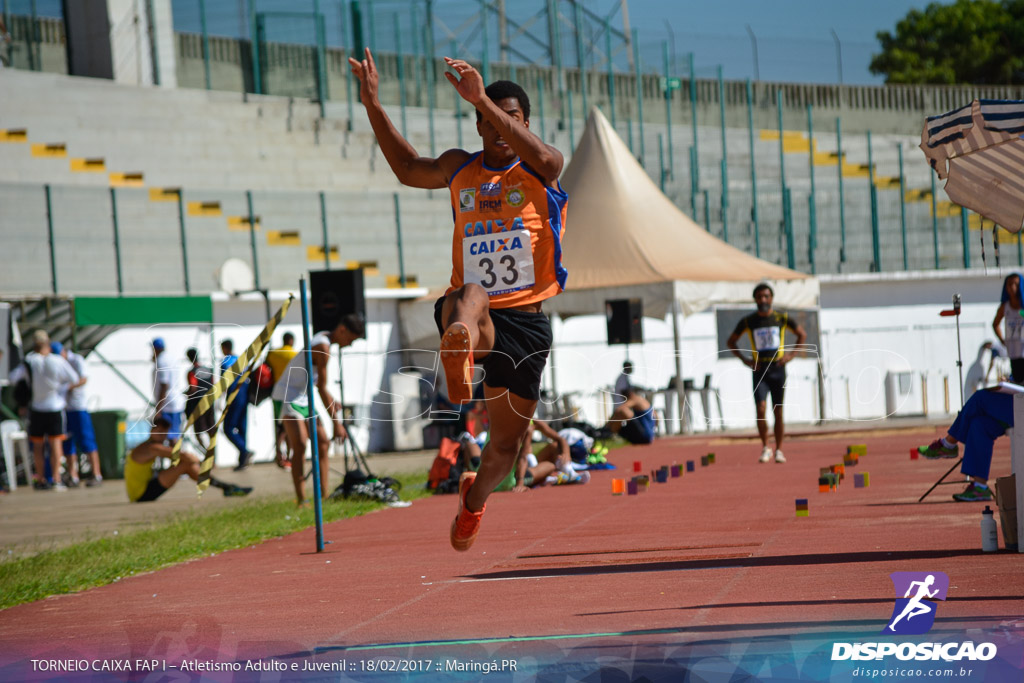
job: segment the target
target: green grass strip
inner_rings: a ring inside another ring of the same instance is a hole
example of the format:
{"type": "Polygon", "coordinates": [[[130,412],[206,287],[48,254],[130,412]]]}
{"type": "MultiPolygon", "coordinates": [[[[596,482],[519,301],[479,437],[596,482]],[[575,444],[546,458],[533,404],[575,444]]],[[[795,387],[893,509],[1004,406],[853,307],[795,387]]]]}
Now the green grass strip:
{"type": "MultiPolygon", "coordinates": [[[[0,562],[0,609],[38,600],[52,595],[72,593],[114,582],[121,578],[232,549],[243,547],[303,530],[314,525],[313,509],[297,509],[291,497],[240,500],[238,505],[214,510],[188,512],[157,522],[145,529],[95,539],[26,557],[21,557],[0,562]]],[[[384,508],[382,504],[365,501],[324,501],[323,517],[324,523],[366,514],[384,508]]],[[[412,500],[431,495],[425,488],[426,473],[402,478],[402,500],[412,500]]]]}

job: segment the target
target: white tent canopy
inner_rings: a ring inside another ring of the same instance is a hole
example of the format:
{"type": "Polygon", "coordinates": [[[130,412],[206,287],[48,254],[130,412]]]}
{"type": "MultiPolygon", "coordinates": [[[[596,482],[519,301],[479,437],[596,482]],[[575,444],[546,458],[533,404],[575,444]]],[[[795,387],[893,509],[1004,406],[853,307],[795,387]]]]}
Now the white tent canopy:
{"type": "Polygon", "coordinates": [[[600,111],[594,108],[571,162],[561,181],[569,196],[567,226],[563,243],[563,261],[569,273],[566,292],[545,302],[545,310],[565,315],[603,313],[605,299],[642,297],[646,316],[663,317],[676,301],[682,314],[690,314],[720,303],[751,303],[753,286],[764,280],[772,284],[778,307],[808,308],[818,306],[819,286],[815,278],[751,256],[711,235],[682,212],[654,184],[600,111]]]}

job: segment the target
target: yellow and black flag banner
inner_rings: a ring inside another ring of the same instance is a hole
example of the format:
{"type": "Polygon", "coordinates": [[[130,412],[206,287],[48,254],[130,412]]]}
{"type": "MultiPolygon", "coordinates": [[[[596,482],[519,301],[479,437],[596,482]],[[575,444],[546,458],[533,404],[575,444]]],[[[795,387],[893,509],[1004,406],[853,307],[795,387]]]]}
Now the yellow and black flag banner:
{"type": "MultiPolygon", "coordinates": [[[[227,413],[227,409],[238,394],[238,389],[248,378],[252,370],[253,361],[260,357],[276,328],[284,318],[294,297],[290,295],[279,310],[266,325],[258,336],[229,369],[222,373],[221,377],[201,399],[180,431],[183,435],[200,416],[211,410],[215,401],[226,392],[230,385],[238,378],[235,390],[227,396],[225,405],[220,417],[211,431],[209,445],[201,465],[197,488],[200,495],[209,485],[210,473],[214,464],[215,450],[218,430],[227,413]]],[[[172,449],[172,461],[177,464],[182,441],[180,437],[172,449]]]]}

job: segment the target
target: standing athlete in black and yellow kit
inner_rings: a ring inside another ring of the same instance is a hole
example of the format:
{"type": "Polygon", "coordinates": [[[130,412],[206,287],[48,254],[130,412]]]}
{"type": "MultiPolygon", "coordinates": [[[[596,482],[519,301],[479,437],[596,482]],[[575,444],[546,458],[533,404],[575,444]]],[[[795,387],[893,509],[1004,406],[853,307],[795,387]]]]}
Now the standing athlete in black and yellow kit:
{"type": "Polygon", "coordinates": [[[726,342],[728,349],[753,370],[753,385],[757,416],[757,426],[762,445],[761,463],[768,463],[772,458],[772,451],[768,445],[768,430],[766,418],[766,399],[770,392],[773,404],[775,445],[774,458],[779,464],[786,461],[781,449],[784,436],[783,401],[786,377],[785,366],[803,344],[806,338],[806,333],[801,326],[789,318],[788,314],[773,310],[773,289],[767,284],[761,283],[754,289],[753,296],[758,310],[742,319],[726,342]],[[745,331],[749,336],[752,357],[748,358],[739,351],[736,342],[745,331]],[[786,331],[788,327],[796,336],[795,343],[786,351],[786,331]]]}
{"type": "Polygon", "coordinates": [[[490,441],[483,451],[479,471],[461,475],[458,513],[450,528],[450,544],[457,550],[466,551],[475,540],[489,493],[512,471],[539,399],[541,377],[552,342],[550,324],[540,308],[543,301],[563,291],[567,274],[561,263],[561,246],[568,197],[557,182],[564,163],[561,153],[529,131],[530,100],[520,85],[502,80],[485,87],[481,74],[465,61],[444,58],[452,72],[444,73],[459,95],[476,108],[477,126],[483,149],[477,153],[451,148],[435,159],[420,157],[389,120],[378,98],[378,74],[369,48],[362,61],[348,60],[360,84],[360,96],[383,154],[401,183],[418,188],[449,188],[454,220],[451,285],[435,306],[435,318],[441,337],[440,349],[451,401],[456,403],[471,400],[474,362],[480,362],[484,370],[484,394],[490,419],[490,441]]]}

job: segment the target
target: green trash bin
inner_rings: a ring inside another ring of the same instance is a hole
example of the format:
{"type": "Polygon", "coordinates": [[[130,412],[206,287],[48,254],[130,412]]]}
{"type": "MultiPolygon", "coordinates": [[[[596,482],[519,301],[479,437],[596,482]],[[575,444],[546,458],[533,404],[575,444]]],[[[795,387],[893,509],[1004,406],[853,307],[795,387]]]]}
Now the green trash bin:
{"type": "Polygon", "coordinates": [[[127,413],[122,410],[93,411],[91,414],[100,461],[101,469],[104,479],[123,479],[124,462],[126,455],[126,448],[125,441],[127,413]]]}

